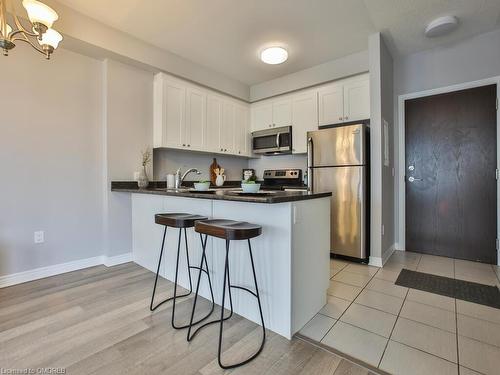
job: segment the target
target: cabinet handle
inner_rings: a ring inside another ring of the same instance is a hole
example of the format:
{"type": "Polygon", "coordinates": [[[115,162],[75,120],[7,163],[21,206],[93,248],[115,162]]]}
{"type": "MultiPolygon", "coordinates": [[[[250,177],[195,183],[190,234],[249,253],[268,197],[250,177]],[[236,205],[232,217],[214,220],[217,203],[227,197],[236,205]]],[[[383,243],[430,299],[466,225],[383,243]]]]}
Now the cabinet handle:
{"type": "Polygon", "coordinates": [[[182,144],[183,147],[187,146],[185,145],[187,144],[182,144]]]}
{"type": "Polygon", "coordinates": [[[273,122],[273,127],[275,127],[276,126],[273,122]]]}
{"type": "Polygon", "coordinates": [[[268,127],[272,127],[272,125],[270,123],[268,127]]]}
{"type": "Polygon", "coordinates": [[[348,120],[348,116],[347,116],[343,119],[348,120]]]}
{"type": "Polygon", "coordinates": [[[238,151],[238,154],[241,154],[241,151],[238,151]]]}
{"type": "Polygon", "coordinates": [[[224,151],[223,147],[222,149],[221,147],[220,151],[224,151]]]}
{"type": "Polygon", "coordinates": [[[189,144],[186,146],[191,147],[191,145],[189,144]]]}
{"type": "Polygon", "coordinates": [[[339,120],[342,121],[344,119],[341,117],[339,117],[339,120]]]}

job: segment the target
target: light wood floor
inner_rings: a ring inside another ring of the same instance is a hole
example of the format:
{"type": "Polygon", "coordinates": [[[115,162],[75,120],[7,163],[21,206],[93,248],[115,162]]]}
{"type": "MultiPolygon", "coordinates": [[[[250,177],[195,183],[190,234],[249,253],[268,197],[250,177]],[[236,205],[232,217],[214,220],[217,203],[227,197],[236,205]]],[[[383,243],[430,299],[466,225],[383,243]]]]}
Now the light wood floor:
{"type": "MultiPolygon", "coordinates": [[[[148,309],[154,274],[133,263],[108,268],[99,266],[6,288],[0,290],[0,369],[14,369],[57,367],[65,368],[68,374],[216,374],[224,372],[216,365],[218,325],[203,330],[191,343],[186,342],[186,330],[176,331],[170,326],[171,302],[152,313],[148,309]]],[[[269,331],[264,350],[259,357],[247,365],[231,371],[236,374],[371,374],[367,370],[299,339],[287,340],[269,331]]],[[[260,327],[236,315],[225,326],[224,361],[233,361],[249,353],[257,346],[260,339],[260,327]]],[[[178,304],[176,311],[180,324],[189,315],[192,301],[190,297],[178,304]]],[[[172,293],[172,283],[162,280],[159,285],[160,299],[172,293]]],[[[207,301],[202,301],[202,305],[208,306],[207,301]]]]}

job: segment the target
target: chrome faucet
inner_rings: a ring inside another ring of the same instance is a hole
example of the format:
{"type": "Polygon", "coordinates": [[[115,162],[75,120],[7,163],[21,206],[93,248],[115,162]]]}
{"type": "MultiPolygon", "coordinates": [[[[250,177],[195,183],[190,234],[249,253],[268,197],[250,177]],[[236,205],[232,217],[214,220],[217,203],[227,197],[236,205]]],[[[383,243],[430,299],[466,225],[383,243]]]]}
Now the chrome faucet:
{"type": "Polygon", "coordinates": [[[182,184],[189,173],[193,172],[199,175],[202,173],[195,168],[191,168],[186,171],[183,174],[181,178],[181,170],[180,168],[176,171],[175,178],[175,188],[178,189],[182,186],[182,184]]]}

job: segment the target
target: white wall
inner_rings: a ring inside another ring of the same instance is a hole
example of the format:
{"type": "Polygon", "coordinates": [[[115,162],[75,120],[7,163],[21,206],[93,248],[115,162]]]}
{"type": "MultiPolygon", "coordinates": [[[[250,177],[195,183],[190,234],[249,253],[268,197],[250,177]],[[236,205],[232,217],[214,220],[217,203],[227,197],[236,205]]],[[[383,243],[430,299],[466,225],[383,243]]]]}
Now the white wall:
{"type": "Polygon", "coordinates": [[[197,181],[201,179],[210,179],[209,168],[213,161],[214,156],[217,160],[217,162],[225,171],[226,179],[235,181],[242,180],[242,168],[248,168],[248,159],[234,156],[215,155],[203,153],[197,153],[189,151],[161,149],[154,150],[154,176],[155,180],[165,180],[168,173],[174,173],[180,167],[182,172],[190,168],[196,168],[203,174],[197,175],[193,173],[187,176],[186,181],[197,181]]]}
{"type": "Polygon", "coordinates": [[[2,113],[0,120],[0,168],[2,172],[0,202],[0,276],[44,266],[100,255],[102,248],[102,223],[101,219],[102,193],[101,152],[102,148],[101,125],[102,83],[101,62],[63,49],[58,50],[50,62],[28,47],[20,43],[9,56],[0,59],[0,69],[2,73],[2,86],[0,92],[0,106],[2,113]],[[34,245],[33,232],[37,230],[45,230],[45,243],[34,245]]]}
{"type": "Polygon", "coordinates": [[[254,85],[250,87],[250,101],[255,101],[297,90],[361,73],[368,71],[368,66],[369,60],[368,51],[363,51],[324,63],[301,71],[258,84],[254,85]]]}
{"type": "MultiPolygon", "coordinates": [[[[419,92],[425,90],[438,88],[466,82],[474,81],[492,77],[500,76],[500,29],[492,32],[482,34],[461,42],[443,47],[421,52],[396,60],[394,66],[394,101],[396,102],[399,95],[419,92]]],[[[399,226],[401,214],[399,201],[403,198],[399,196],[400,184],[404,183],[401,179],[395,179],[395,207],[397,228],[399,226]]],[[[399,155],[400,151],[398,145],[399,134],[402,124],[398,123],[398,109],[396,105],[394,118],[396,122],[395,131],[395,155],[399,155]]],[[[399,231],[396,229],[397,249],[405,249],[400,240],[399,231]]],[[[400,167],[400,161],[397,157],[395,165],[397,171],[400,167]]]]}
{"type": "Polygon", "coordinates": [[[370,67],[370,133],[371,179],[370,183],[371,191],[370,197],[371,201],[370,240],[370,263],[381,266],[386,259],[394,243],[394,202],[393,198],[394,186],[392,174],[392,165],[384,166],[384,137],[387,136],[390,142],[389,152],[392,158],[394,154],[392,133],[393,119],[393,65],[392,58],[379,32],[370,36],[369,41],[370,67]],[[384,118],[389,124],[389,135],[383,135],[383,124],[384,118]],[[382,225],[385,229],[382,236],[382,225]]]}
{"type": "MultiPolygon", "coordinates": [[[[153,139],[152,131],[153,127],[153,74],[137,68],[107,59],[103,63],[104,78],[103,82],[104,98],[103,126],[104,152],[103,167],[105,174],[103,216],[104,214],[104,251],[107,256],[112,256],[132,251],[131,216],[131,201],[130,194],[118,194],[110,191],[111,180],[132,180],[134,171],[141,170],[141,151],[152,147],[153,139]]],[[[152,164],[148,169],[148,176],[153,179],[152,164]]]]}

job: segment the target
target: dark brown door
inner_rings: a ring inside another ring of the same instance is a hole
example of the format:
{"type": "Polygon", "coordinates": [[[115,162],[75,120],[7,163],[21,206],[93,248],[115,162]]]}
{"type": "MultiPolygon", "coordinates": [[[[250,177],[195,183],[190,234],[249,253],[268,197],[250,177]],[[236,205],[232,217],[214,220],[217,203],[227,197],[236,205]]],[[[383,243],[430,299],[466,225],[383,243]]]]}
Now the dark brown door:
{"type": "Polygon", "coordinates": [[[496,263],[496,237],[497,227],[496,206],[497,202],[496,191],[496,84],[460,91],[405,101],[406,187],[406,250],[490,263],[496,263]]]}

